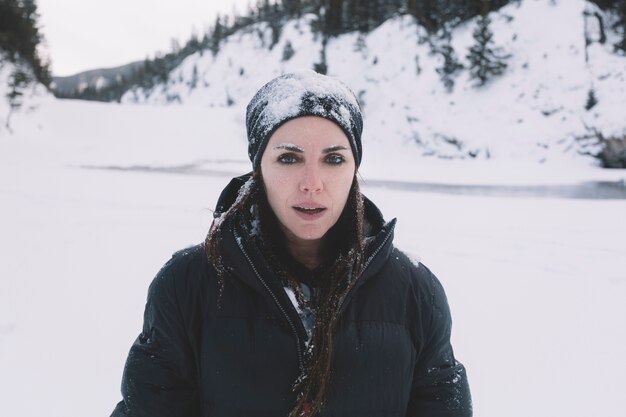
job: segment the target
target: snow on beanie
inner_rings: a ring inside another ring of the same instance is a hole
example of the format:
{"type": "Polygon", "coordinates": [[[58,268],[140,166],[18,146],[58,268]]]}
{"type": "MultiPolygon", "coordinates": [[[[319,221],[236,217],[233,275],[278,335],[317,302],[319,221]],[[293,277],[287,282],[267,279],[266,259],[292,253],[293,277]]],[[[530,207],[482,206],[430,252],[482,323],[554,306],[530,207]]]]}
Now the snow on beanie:
{"type": "Polygon", "coordinates": [[[334,78],[319,74],[313,71],[303,71],[292,73],[284,74],[270,81],[258,91],[247,106],[246,119],[247,134],[249,143],[248,154],[255,170],[260,166],[261,158],[269,139],[275,130],[284,123],[292,119],[303,116],[319,116],[336,123],[343,131],[349,140],[357,168],[362,160],[361,136],[363,125],[361,110],[354,93],[342,82],[334,78]]]}

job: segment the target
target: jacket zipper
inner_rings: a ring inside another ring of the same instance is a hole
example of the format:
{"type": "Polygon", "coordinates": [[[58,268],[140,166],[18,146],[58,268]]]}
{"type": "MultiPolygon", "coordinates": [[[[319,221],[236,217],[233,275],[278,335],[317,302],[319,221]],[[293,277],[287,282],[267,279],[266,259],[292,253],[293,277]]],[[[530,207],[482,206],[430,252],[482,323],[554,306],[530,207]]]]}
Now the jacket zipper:
{"type": "Polygon", "coordinates": [[[285,317],[296,339],[296,343],[298,360],[300,371],[302,374],[304,371],[304,365],[303,361],[301,348],[300,343],[300,338],[298,334],[295,326],[293,322],[274,293],[267,284],[265,280],[261,276],[245,250],[241,242],[241,239],[235,230],[233,230],[237,244],[244,256],[247,260],[254,272],[257,277],[269,293],[276,304],[285,317]]]}
{"type": "MultiPolygon", "coordinates": [[[[368,259],[367,259],[362,272],[357,279],[357,280],[361,278],[364,274],[370,264],[376,256],[385,245],[395,227],[391,227],[383,241],[376,249],[368,259]]],[[[339,314],[341,314],[343,305],[346,299],[348,299],[353,290],[356,286],[356,282],[355,284],[341,301],[337,310],[339,314]]]]}
{"type": "MultiPolygon", "coordinates": [[[[238,246],[259,280],[266,289],[286,319],[296,339],[297,354],[300,371],[304,373],[304,367],[300,342],[300,338],[293,322],[274,293],[270,288],[266,282],[261,276],[242,245],[240,236],[237,234],[236,230],[233,230],[235,237],[238,246]]],[[[375,257],[385,245],[391,234],[393,227],[387,233],[383,241],[366,261],[363,271],[357,279],[361,278],[375,257]]],[[[341,312],[345,300],[348,299],[352,291],[352,288],[341,301],[339,305],[338,312],[341,312]]]]}

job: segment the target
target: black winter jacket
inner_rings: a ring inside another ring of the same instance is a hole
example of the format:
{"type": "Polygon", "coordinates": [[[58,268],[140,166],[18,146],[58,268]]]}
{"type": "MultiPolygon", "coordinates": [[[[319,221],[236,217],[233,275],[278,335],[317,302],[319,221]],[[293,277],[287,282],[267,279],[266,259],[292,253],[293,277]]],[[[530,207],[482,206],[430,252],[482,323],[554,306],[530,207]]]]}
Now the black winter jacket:
{"type": "MultiPolygon", "coordinates": [[[[145,312],[143,330],[131,348],[124,371],[122,386],[123,399],[113,411],[112,417],[285,417],[296,400],[291,388],[302,369],[306,335],[303,324],[284,290],[257,250],[245,237],[237,224],[230,224],[222,236],[226,263],[232,269],[218,304],[220,289],[215,270],[208,262],[203,246],[199,245],[176,253],[159,272],[150,287],[145,312]]],[[[435,276],[422,264],[416,265],[392,244],[395,220],[385,224],[380,213],[373,204],[366,202],[367,219],[376,231],[368,244],[366,268],[343,303],[335,338],[331,383],[322,416],[357,417],[463,417],[472,415],[470,394],[464,367],[455,360],[450,342],[451,318],[443,288],[435,276]]],[[[224,196],[235,192],[242,182],[234,180],[222,195],[220,204],[224,205],[224,196]]]]}

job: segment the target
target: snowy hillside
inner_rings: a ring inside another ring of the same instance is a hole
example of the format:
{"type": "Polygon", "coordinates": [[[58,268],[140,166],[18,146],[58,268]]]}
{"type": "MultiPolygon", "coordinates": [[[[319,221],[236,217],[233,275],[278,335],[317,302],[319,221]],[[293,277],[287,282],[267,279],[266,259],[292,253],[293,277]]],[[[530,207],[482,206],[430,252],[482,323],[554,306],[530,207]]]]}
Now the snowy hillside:
{"type": "MultiPolygon", "coordinates": [[[[329,39],[326,51],[329,74],[345,80],[358,94],[365,107],[365,140],[408,144],[406,148],[413,156],[432,155],[448,158],[494,158],[500,160],[522,159],[539,162],[578,158],[580,153],[592,150],[583,146],[591,143],[576,140],[589,135],[594,128],[607,137],[623,137],[626,133],[626,120],[623,116],[626,105],[626,57],[614,54],[609,43],[601,45],[595,17],[585,15],[598,10],[596,6],[582,0],[552,1],[525,0],[490,14],[495,43],[511,55],[506,73],[477,89],[466,68],[459,73],[452,93],[445,90],[435,69],[441,65],[441,56],[432,54],[424,31],[410,16],[396,17],[366,35],[348,34],[329,39]],[[587,112],[585,105],[592,89],[599,103],[587,112]],[[585,36],[596,42],[585,47],[585,36]]],[[[311,14],[286,25],[277,44],[270,51],[271,29],[264,24],[257,24],[224,40],[216,57],[207,52],[190,56],[172,74],[168,83],[147,91],[136,90],[125,95],[122,101],[159,103],[176,102],[209,106],[244,105],[261,84],[282,72],[311,67],[320,60],[321,38],[310,31],[311,14]],[[288,43],[295,53],[288,61],[283,58],[288,43]]],[[[472,20],[455,29],[452,35],[452,45],[462,63],[467,67],[467,51],[474,41],[471,34],[477,22],[472,20]]]]}

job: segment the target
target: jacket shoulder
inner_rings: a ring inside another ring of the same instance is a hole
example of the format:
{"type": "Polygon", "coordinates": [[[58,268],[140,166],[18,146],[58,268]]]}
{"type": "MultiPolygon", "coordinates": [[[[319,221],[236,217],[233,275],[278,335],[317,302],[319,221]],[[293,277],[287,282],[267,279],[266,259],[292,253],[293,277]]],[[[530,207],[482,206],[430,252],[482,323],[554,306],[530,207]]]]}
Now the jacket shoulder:
{"type": "Polygon", "coordinates": [[[419,334],[415,338],[423,340],[429,336],[426,335],[438,326],[448,330],[451,320],[447,298],[442,284],[432,271],[423,263],[413,259],[395,247],[391,254],[388,270],[393,280],[403,288],[406,295],[406,306],[408,316],[412,318],[414,329],[417,328],[419,334]]]}
{"type": "Polygon", "coordinates": [[[435,285],[440,285],[438,279],[428,267],[420,261],[410,257],[405,253],[394,246],[390,256],[390,267],[394,273],[394,278],[403,281],[407,286],[431,293],[435,285]]]}
{"type": "Polygon", "coordinates": [[[170,268],[174,272],[184,272],[190,268],[199,267],[207,257],[202,243],[179,250],[174,253],[164,266],[164,268],[170,268]]]}
{"type": "Polygon", "coordinates": [[[204,270],[206,269],[207,259],[203,244],[198,244],[175,252],[167,262],[162,267],[158,273],[157,278],[180,280],[183,279],[192,279],[204,270]]]}
{"type": "Polygon", "coordinates": [[[189,303],[206,283],[210,268],[206,256],[203,245],[201,244],[177,251],[172,256],[162,267],[156,275],[151,284],[148,293],[148,303],[152,299],[155,301],[166,299],[174,301],[179,305],[188,305],[189,303]]]}

